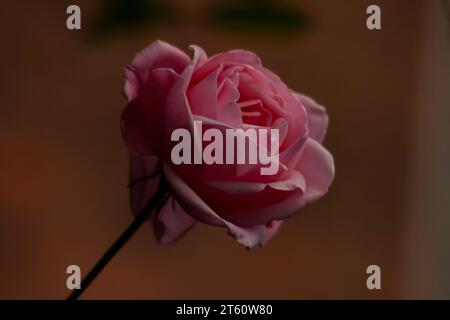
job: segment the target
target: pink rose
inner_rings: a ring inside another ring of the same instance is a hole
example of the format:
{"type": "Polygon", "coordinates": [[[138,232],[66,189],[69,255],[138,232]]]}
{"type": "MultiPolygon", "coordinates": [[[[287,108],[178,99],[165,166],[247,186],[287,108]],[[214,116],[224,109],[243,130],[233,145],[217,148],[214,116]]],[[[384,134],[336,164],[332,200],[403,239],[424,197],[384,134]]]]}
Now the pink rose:
{"type": "Polygon", "coordinates": [[[198,221],[211,225],[226,227],[229,234],[246,247],[266,244],[278,230],[282,220],[297,212],[307,203],[317,200],[326,193],[334,177],[334,165],[332,156],[321,144],[327,129],[328,119],[324,108],[310,98],[292,91],[273,73],[262,66],[260,60],[254,53],[243,50],[234,50],[208,57],[199,46],[190,46],[195,51],[192,59],[182,51],[164,42],[156,41],[139,53],[125,70],[124,92],[129,102],[122,113],[122,136],[130,151],[131,208],[136,213],[142,209],[155,191],[160,177],[164,177],[171,192],[165,202],[152,215],[155,233],[160,243],[170,243],[182,235],[198,221]],[[260,175],[260,164],[187,164],[175,165],[171,160],[171,151],[175,143],[171,139],[172,132],[179,127],[193,132],[194,120],[201,120],[204,127],[213,128],[223,131],[227,128],[279,128],[279,171],[273,175],[260,175]]]}

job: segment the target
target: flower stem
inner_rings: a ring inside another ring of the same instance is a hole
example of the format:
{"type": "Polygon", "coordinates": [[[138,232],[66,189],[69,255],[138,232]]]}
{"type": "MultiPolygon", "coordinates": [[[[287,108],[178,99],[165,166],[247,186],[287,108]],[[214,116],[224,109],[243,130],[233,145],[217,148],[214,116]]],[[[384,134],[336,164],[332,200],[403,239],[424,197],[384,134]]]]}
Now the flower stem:
{"type": "Polygon", "coordinates": [[[94,266],[83,280],[82,280],[80,289],[74,289],[67,299],[68,300],[76,300],[96,278],[107,264],[135,233],[143,223],[148,218],[150,214],[160,203],[164,198],[167,193],[167,190],[164,177],[161,177],[158,188],[146,205],[136,216],[132,223],[128,227],[103,255],[94,266]]]}

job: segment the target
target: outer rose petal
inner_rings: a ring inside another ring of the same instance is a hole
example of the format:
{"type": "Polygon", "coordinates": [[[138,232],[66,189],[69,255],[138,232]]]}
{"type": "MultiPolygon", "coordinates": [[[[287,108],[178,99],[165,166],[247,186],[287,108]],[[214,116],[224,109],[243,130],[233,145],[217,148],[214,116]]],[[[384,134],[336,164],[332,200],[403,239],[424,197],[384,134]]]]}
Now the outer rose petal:
{"type": "Polygon", "coordinates": [[[317,200],[327,192],[334,178],[334,162],[330,153],[319,143],[313,139],[308,138],[304,143],[302,152],[295,169],[292,170],[289,176],[275,183],[262,184],[257,182],[252,183],[232,182],[208,182],[209,189],[204,187],[199,189],[202,198],[207,199],[211,206],[216,209],[217,214],[228,221],[240,225],[257,225],[266,223],[270,221],[283,219],[295,213],[309,203],[317,200]],[[291,174],[297,170],[297,174],[291,174]]]}
{"type": "Polygon", "coordinates": [[[168,96],[172,89],[177,78],[176,72],[164,69],[156,69],[148,75],[148,83],[143,91],[129,102],[122,113],[122,135],[125,142],[131,150],[139,154],[144,154],[151,155],[157,152],[160,144],[160,140],[154,138],[160,135],[162,111],[168,96]]]}
{"type": "Polygon", "coordinates": [[[228,229],[228,233],[236,239],[240,243],[249,248],[259,245],[261,246],[267,243],[277,231],[280,225],[280,222],[274,222],[268,225],[262,225],[247,227],[238,226],[220,217],[171,169],[164,165],[164,172],[168,183],[171,188],[174,195],[178,201],[186,211],[195,218],[208,224],[219,226],[224,226],[228,229]]]}
{"type": "Polygon", "coordinates": [[[220,217],[240,226],[256,226],[266,224],[273,220],[280,220],[292,215],[304,206],[303,190],[305,188],[305,178],[298,172],[293,169],[291,175],[277,182],[269,183],[246,183],[234,182],[208,183],[202,186],[194,186],[201,198],[207,199],[209,205],[220,217]]]}
{"type": "Polygon", "coordinates": [[[296,96],[304,106],[307,112],[308,116],[309,137],[310,137],[319,142],[322,142],[326,134],[328,125],[328,117],[325,108],[319,104],[311,98],[307,96],[297,93],[296,96]]]}
{"type": "Polygon", "coordinates": [[[147,90],[135,99],[128,103],[122,114],[122,134],[126,144],[130,149],[136,153],[144,155],[158,155],[161,161],[170,161],[171,135],[174,130],[180,128],[184,128],[193,133],[193,120],[186,95],[186,88],[192,72],[192,66],[186,68],[182,75],[179,75],[172,70],[168,69],[155,69],[150,75],[151,84],[147,90]]]}
{"type": "MultiPolygon", "coordinates": [[[[162,171],[156,156],[151,156],[143,157],[130,153],[130,202],[132,210],[135,215],[139,213],[152,197],[158,186],[162,171]]],[[[194,225],[195,220],[185,212],[172,196],[164,204],[157,213],[151,215],[149,220],[153,220],[155,235],[160,243],[165,244],[171,243],[180,237],[194,225]]]]}
{"type": "Polygon", "coordinates": [[[154,228],[155,234],[160,243],[165,244],[172,243],[180,237],[192,227],[195,223],[195,219],[188,215],[178,203],[173,196],[170,196],[164,205],[157,214],[154,223],[154,228]]]}
{"type": "Polygon", "coordinates": [[[302,173],[306,180],[306,189],[303,196],[305,202],[311,202],[316,200],[325,194],[328,190],[333,180],[335,171],[334,168],[334,163],[332,155],[318,142],[313,139],[308,139],[305,143],[303,153],[297,165],[297,169],[302,173]]]}
{"type": "Polygon", "coordinates": [[[138,77],[139,83],[134,79],[134,75],[125,72],[125,77],[124,92],[129,100],[133,99],[136,96],[132,93],[138,91],[135,86],[140,84],[145,86],[150,72],[158,68],[165,68],[172,69],[180,75],[186,67],[190,64],[190,58],[186,53],[175,47],[169,44],[159,40],[157,40],[148,46],[137,54],[128,68],[134,70],[138,77]]]}
{"type": "Polygon", "coordinates": [[[129,159],[130,192],[130,203],[133,213],[136,214],[143,208],[155,192],[158,185],[160,172],[162,172],[157,157],[151,156],[142,157],[130,152],[129,159]]]}
{"type": "Polygon", "coordinates": [[[135,68],[130,65],[127,65],[124,70],[124,81],[123,92],[128,101],[130,101],[134,99],[138,96],[140,85],[141,85],[141,81],[139,77],[135,68]]]}
{"type": "Polygon", "coordinates": [[[201,198],[208,202],[208,206],[222,219],[240,226],[251,226],[265,224],[272,220],[278,220],[283,219],[297,212],[308,203],[316,200],[326,193],[334,177],[334,165],[332,155],[315,140],[309,138],[304,141],[302,152],[297,152],[292,160],[297,159],[294,164],[289,164],[289,167],[293,166],[287,176],[281,177],[270,183],[257,180],[246,182],[240,180],[236,181],[215,181],[207,176],[204,183],[197,183],[191,186],[201,198]]]}

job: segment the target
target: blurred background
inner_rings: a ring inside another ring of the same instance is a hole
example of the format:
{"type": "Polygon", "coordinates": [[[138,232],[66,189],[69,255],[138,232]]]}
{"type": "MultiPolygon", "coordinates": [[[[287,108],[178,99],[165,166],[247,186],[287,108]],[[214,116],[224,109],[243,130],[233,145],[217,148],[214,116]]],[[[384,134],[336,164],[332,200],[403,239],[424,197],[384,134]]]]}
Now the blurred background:
{"type": "Polygon", "coordinates": [[[364,1],[298,0],[163,1],[147,0],[60,1],[52,0],[2,2],[0,13],[0,96],[1,100],[0,125],[0,299],[62,299],[68,296],[66,267],[77,263],[85,274],[132,220],[128,200],[128,152],[121,140],[119,118],[126,101],[122,95],[122,69],[137,52],[158,38],[185,49],[192,43],[200,45],[210,54],[234,48],[251,49],[292,88],[312,96],[326,106],[330,117],[330,126],[325,144],[335,157],[336,177],[329,193],[321,200],[289,219],[267,247],[248,251],[227,236],[224,229],[198,225],[180,241],[168,246],[157,245],[149,224],[143,226],[82,296],[86,299],[360,299],[450,298],[450,69],[449,26],[450,6],[447,1],[429,0],[364,1]],[[70,32],[66,27],[66,7],[71,4],[79,4],[82,14],[82,30],[70,32]],[[366,8],[372,4],[380,5],[382,12],[382,31],[369,31],[366,27],[366,8]],[[371,263],[382,267],[381,290],[368,291],[366,269],[371,263]]]}

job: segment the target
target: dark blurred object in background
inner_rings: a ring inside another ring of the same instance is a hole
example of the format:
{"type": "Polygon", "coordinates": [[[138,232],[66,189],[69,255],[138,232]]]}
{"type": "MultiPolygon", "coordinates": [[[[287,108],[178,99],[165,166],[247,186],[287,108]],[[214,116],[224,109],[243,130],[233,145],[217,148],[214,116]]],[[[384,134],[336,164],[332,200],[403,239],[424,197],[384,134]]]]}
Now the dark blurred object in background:
{"type": "Polygon", "coordinates": [[[94,19],[91,30],[94,35],[101,36],[109,35],[115,32],[121,32],[141,27],[146,24],[150,24],[173,18],[173,11],[167,6],[165,1],[161,0],[103,0],[102,5],[97,16],[94,19]]]}
{"type": "Polygon", "coordinates": [[[213,22],[223,27],[237,29],[240,31],[247,31],[260,32],[264,33],[269,31],[281,33],[301,30],[309,25],[310,19],[302,9],[298,6],[294,6],[287,4],[282,1],[264,0],[233,0],[231,1],[222,1],[222,3],[216,4],[212,7],[211,13],[209,19],[213,22]]]}

